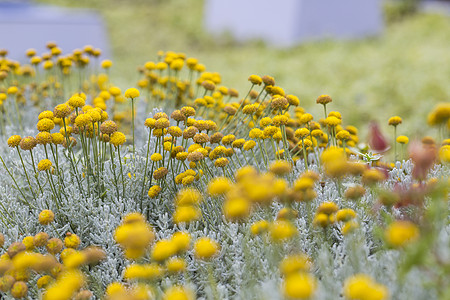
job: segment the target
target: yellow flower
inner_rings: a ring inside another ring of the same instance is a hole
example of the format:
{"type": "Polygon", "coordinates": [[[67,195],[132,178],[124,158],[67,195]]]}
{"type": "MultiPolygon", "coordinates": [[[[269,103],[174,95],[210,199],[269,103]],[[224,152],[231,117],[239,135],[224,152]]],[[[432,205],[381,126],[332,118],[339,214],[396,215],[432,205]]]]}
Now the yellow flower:
{"type": "Polygon", "coordinates": [[[85,104],[85,99],[77,95],[73,95],[68,101],[68,104],[73,107],[75,108],[79,108],[84,106],[85,104]]]}
{"type": "Polygon", "coordinates": [[[336,220],[338,221],[347,222],[352,219],[356,218],[356,214],[354,210],[349,208],[344,208],[346,209],[341,209],[337,211],[336,216],[336,220]]]}
{"type": "Polygon", "coordinates": [[[398,143],[403,144],[408,144],[409,140],[410,139],[406,136],[402,135],[400,136],[398,136],[396,140],[398,143]]]}
{"type": "Polygon", "coordinates": [[[180,206],[196,204],[200,203],[202,199],[202,196],[198,190],[190,188],[187,188],[180,190],[177,195],[175,201],[176,205],[180,206]]]}
{"type": "Polygon", "coordinates": [[[325,202],[321,203],[317,210],[318,213],[322,213],[328,215],[335,213],[338,209],[338,206],[333,202],[325,202]]]}
{"type": "Polygon", "coordinates": [[[111,60],[106,59],[101,62],[101,67],[105,69],[107,69],[111,67],[113,63],[112,62],[111,60]]]}
{"type": "Polygon", "coordinates": [[[124,144],[126,142],[126,138],[124,134],[118,131],[116,131],[111,135],[110,140],[109,142],[113,145],[117,147],[118,146],[124,144]]]}
{"type": "Polygon", "coordinates": [[[271,164],[269,169],[270,171],[271,172],[277,175],[282,176],[290,172],[292,168],[291,164],[287,161],[283,160],[278,160],[276,161],[275,161],[271,164]]]}
{"type": "Polygon", "coordinates": [[[52,119],[47,118],[43,118],[38,121],[37,126],[36,126],[39,131],[48,131],[52,130],[55,126],[55,125],[52,119]]]}
{"type": "Polygon", "coordinates": [[[68,300],[72,298],[77,291],[81,288],[85,281],[82,272],[78,270],[68,271],[63,273],[46,291],[43,295],[43,300],[66,299],[68,300]]]}
{"type": "Polygon", "coordinates": [[[28,291],[28,288],[26,282],[22,281],[18,281],[14,283],[10,291],[11,295],[15,298],[18,299],[23,298],[27,295],[28,291]]]}
{"type": "Polygon", "coordinates": [[[223,205],[223,209],[225,217],[230,220],[235,220],[242,219],[248,217],[248,216],[250,212],[250,205],[249,201],[244,198],[240,197],[235,197],[237,198],[232,198],[226,199],[223,205]]]}
{"type": "Polygon", "coordinates": [[[43,210],[39,215],[39,223],[42,225],[47,225],[54,221],[54,217],[55,217],[53,212],[50,210],[43,210]]]}
{"type": "Polygon", "coordinates": [[[173,215],[173,219],[174,223],[178,224],[179,223],[187,223],[196,220],[200,218],[201,214],[200,210],[196,207],[188,205],[189,206],[180,206],[176,208],[174,213],[173,215]]]}
{"type": "Polygon", "coordinates": [[[376,282],[370,277],[364,274],[357,274],[346,279],[344,285],[344,294],[347,299],[354,300],[383,300],[388,298],[388,291],[386,287],[376,282]]]}
{"type": "Polygon", "coordinates": [[[249,79],[248,77],[248,81],[249,81],[254,85],[261,85],[262,83],[262,78],[260,76],[256,75],[250,75],[249,79]]]}
{"type": "Polygon", "coordinates": [[[286,278],[283,285],[283,293],[287,299],[307,299],[311,297],[314,293],[317,287],[316,279],[312,275],[305,273],[298,272],[288,275],[286,278]]]}
{"type": "Polygon", "coordinates": [[[183,272],[186,268],[186,263],[184,259],[173,257],[175,258],[170,258],[166,263],[166,267],[169,272],[174,273],[178,273],[183,272]]]}
{"type": "Polygon", "coordinates": [[[35,248],[34,241],[34,236],[27,236],[23,238],[22,242],[25,246],[27,251],[33,250],[35,248]]]}
{"type": "Polygon", "coordinates": [[[323,95],[319,96],[316,100],[316,103],[319,104],[325,105],[331,102],[332,102],[332,98],[328,95],[323,95]]]}
{"type": "Polygon", "coordinates": [[[415,240],[419,237],[419,231],[418,227],[414,224],[408,221],[395,221],[389,225],[385,231],[385,237],[387,242],[390,246],[398,248],[398,247],[402,247],[415,240]]]}
{"type": "Polygon", "coordinates": [[[174,286],[166,290],[166,291],[162,298],[162,300],[194,300],[195,298],[194,293],[189,289],[185,287],[179,286],[174,286]]]}
{"type": "Polygon", "coordinates": [[[293,254],[295,255],[290,255],[286,257],[281,261],[280,266],[280,271],[283,275],[287,276],[294,273],[302,271],[306,272],[310,271],[310,270],[312,266],[311,260],[307,255],[303,254],[293,254]]]}
{"type": "Polygon", "coordinates": [[[287,221],[283,220],[278,220],[280,221],[276,221],[270,225],[270,235],[273,240],[277,242],[282,242],[293,237],[297,232],[297,230],[295,226],[291,223],[287,221]]]}
{"type": "Polygon", "coordinates": [[[125,91],[124,95],[126,98],[130,98],[132,99],[136,98],[140,96],[140,91],[135,88],[130,88],[125,91]]]}
{"type": "Polygon", "coordinates": [[[152,259],[158,262],[159,262],[163,261],[167,259],[171,256],[175,254],[177,249],[175,244],[170,240],[159,240],[153,247],[151,254],[152,259]]]}
{"type": "Polygon", "coordinates": [[[395,117],[392,117],[388,120],[388,124],[394,126],[394,127],[402,123],[402,121],[401,117],[397,116],[393,116],[395,117]]]}
{"type": "Polygon", "coordinates": [[[214,196],[224,195],[227,192],[231,189],[232,185],[231,181],[227,178],[223,177],[216,177],[211,180],[208,185],[208,191],[209,195],[214,196]]]}
{"type": "Polygon", "coordinates": [[[153,264],[142,264],[144,265],[136,264],[132,264],[128,266],[125,270],[124,274],[124,278],[129,280],[140,279],[154,279],[158,278],[163,274],[163,270],[162,267],[155,263],[151,263],[153,264]]]}
{"type": "Polygon", "coordinates": [[[265,220],[261,220],[256,222],[251,225],[250,230],[253,235],[257,235],[268,231],[269,227],[269,223],[265,220]]]}
{"type": "Polygon", "coordinates": [[[39,171],[46,171],[50,170],[52,166],[52,162],[48,159],[44,159],[39,162],[37,167],[39,171]]]}
{"type": "Polygon", "coordinates": [[[21,136],[17,135],[12,135],[14,136],[9,137],[7,141],[8,146],[13,148],[19,146],[20,143],[22,139],[21,136]]]}
{"type": "Polygon", "coordinates": [[[80,238],[75,234],[68,232],[64,240],[64,245],[68,248],[74,248],[74,249],[78,248],[81,242],[80,238]]]}
{"type": "Polygon", "coordinates": [[[190,246],[190,242],[191,238],[189,234],[190,233],[180,231],[173,234],[171,240],[174,245],[175,245],[177,254],[178,253],[181,253],[188,250],[190,246]]]}
{"type": "Polygon", "coordinates": [[[359,227],[359,225],[356,221],[352,220],[348,221],[342,226],[341,231],[343,235],[346,235],[352,232],[357,228],[359,227]]]}
{"type": "Polygon", "coordinates": [[[213,240],[209,238],[205,237],[202,237],[197,240],[194,245],[194,249],[195,255],[198,259],[206,260],[214,256],[218,253],[219,249],[219,244],[213,240]]]}
{"type": "MultiPolygon", "coordinates": [[[[125,286],[121,283],[117,282],[113,282],[107,286],[105,293],[106,295],[107,296],[112,298],[116,296],[125,296],[126,292],[126,290],[125,286]]],[[[120,299],[122,299],[121,297],[120,299]]]]}
{"type": "Polygon", "coordinates": [[[151,187],[148,192],[148,196],[151,198],[155,198],[161,191],[161,187],[157,185],[155,185],[151,187]]]}
{"type": "Polygon", "coordinates": [[[324,121],[327,126],[332,127],[336,127],[336,126],[341,124],[342,123],[341,119],[338,118],[334,116],[331,116],[327,117],[324,121]]]}
{"type": "Polygon", "coordinates": [[[37,284],[38,289],[44,288],[50,283],[54,280],[50,275],[44,275],[38,279],[36,284],[37,284]]]}

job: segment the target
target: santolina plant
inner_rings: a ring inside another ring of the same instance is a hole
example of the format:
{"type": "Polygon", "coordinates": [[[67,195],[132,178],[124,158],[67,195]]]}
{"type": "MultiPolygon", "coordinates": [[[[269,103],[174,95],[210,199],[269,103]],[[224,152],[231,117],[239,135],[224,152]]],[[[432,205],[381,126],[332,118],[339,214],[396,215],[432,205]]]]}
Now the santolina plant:
{"type": "Polygon", "coordinates": [[[408,137],[400,135],[402,120],[398,115],[386,120],[394,129],[391,145],[373,123],[368,144],[362,143],[356,127],[346,124],[340,112],[332,111],[333,99],[328,95],[317,96],[316,103],[323,106],[323,116],[313,116],[300,106],[300,99],[285,92],[271,76],[249,75],[249,89],[242,99],[236,90],[221,85],[220,73],[207,72],[204,65],[182,53],[159,52],[157,60],[146,62],[139,70],[141,78],[136,87],[123,90],[109,82],[108,69],[113,66],[110,60],[97,61],[101,51],[89,46],[64,55],[55,43],[48,43],[49,53],[37,56],[35,50],[26,51],[31,65],[15,63],[1,50],[1,132],[5,139],[0,151],[4,177],[0,183],[0,219],[2,223],[0,270],[0,289],[4,298],[55,299],[405,299],[447,299],[449,295],[447,270],[450,263],[448,214],[450,106],[446,103],[438,104],[430,113],[427,124],[438,127],[438,136],[410,142],[408,137]]]}

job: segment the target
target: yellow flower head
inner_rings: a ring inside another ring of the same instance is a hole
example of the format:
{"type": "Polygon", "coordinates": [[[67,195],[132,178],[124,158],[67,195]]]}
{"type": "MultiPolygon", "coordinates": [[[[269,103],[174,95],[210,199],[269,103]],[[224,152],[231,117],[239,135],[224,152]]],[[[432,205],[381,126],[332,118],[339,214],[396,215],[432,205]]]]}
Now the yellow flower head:
{"type": "Polygon", "coordinates": [[[54,217],[55,217],[53,212],[50,210],[43,210],[39,215],[39,223],[42,225],[47,225],[54,221],[54,217]]]}
{"type": "Polygon", "coordinates": [[[214,256],[218,253],[219,249],[219,244],[213,240],[209,238],[205,237],[202,237],[197,240],[194,245],[194,249],[195,255],[196,257],[203,260],[207,260],[214,256]]]}
{"type": "Polygon", "coordinates": [[[125,91],[124,95],[126,98],[130,98],[132,99],[136,98],[140,96],[140,93],[138,89],[134,88],[130,88],[125,91]]]}
{"type": "Polygon", "coordinates": [[[116,147],[121,145],[125,143],[126,142],[126,138],[124,134],[121,132],[117,131],[113,133],[110,138],[110,143],[116,147]]]}
{"type": "Polygon", "coordinates": [[[278,220],[280,221],[276,221],[270,225],[270,236],[274,241],[278,242],[282,242],[291,238],[297,233],[297,229],[296,228],[293,224],[288,221],[282,220],[278,220]]]}
{"type": "Polygon", "coordinates": [[[317,280],[311,275],[307,273],[300,272],[296,272],[288,275],[285,279],[283,286],[283,293],[287,299],[310,299],[314,293],[317,287],[317,280]]]}
{"type": "Polygon", "coordinates": [[[7,141],[8,146],[13,148],[19,146],[20,143],[22,139],[21,136],[17,135],[12,135],[14,136],[9,137],[7,141]]]}
{"type": "Polygon", "coordinates": [[[388,124],[394,126],[394,127],[402,123],[402,121],[401,117],[397,116],[393,116],[395,117],[392,117],[388,120],[388,124]]]}
{"type": "Polygon", "coordinates": [[[189,289],[185,287],[179,286],[174,286],[166,290],[166,291],[162,298],[162,300],[194,300],[195,298],[194,292],[189,289]]]}
{"type": "Polygon", "coordinates": [[[281,261],[280,266],[280,271],[283,275],[287,276],[294,273],[299,272],[307,272],[311,270],[312,266],[311,258],[304,254],[293,254],[295,255],[290,255],[286,257],[281,261]]]}
{"type": "Polygon", "coordinates": [[[407,136],[401,135],[397,137],[396,141],[401,144],[408,144],[409,140],[409,138],[407,136]]]}
{"type": "Polygon", "coordinates": [[[231,189],[232,185],[231,181],[227,178],[223,177],[217,177],[212,179],[208,185],[208,191],[209,195],[214,196],[224,195],[227,192],[231,189]]]}
{"type": "Polygon", "coordinates": [[[151,254],[151,258],[156,261],[159,262],[163,261],[167,259],[173,255],[176,254],[177,249],[175,244],[174,244],[172,240],[159,240],[153,247],[151,254]]]}
{"type": "Polygon", "coordinates": [[[52,162],[48,159],[44,159],[39,162],[37,167],[39,171],[46,171],[50,170],[52,166],[52,162]]]}
{"type": "Polygon", "coordinates": [[[383,300],[388,299],[389,294],[387,288],[373,280],[372,278],[367,275],[363,274],[356,274],[346,279],[344,285],[344,294],[347,299],[352,300],[383,300]]]}
{"type": "Polygon", "coordinates": [[[407,221],[395,221],[389,225],[385,231],[385,237],[387,242],[390,246],[398,248],[398,247],[402,247],[416,240],[419,236],[419,230],[417,226],[411,222],[407,221]]]}
{"type": "Polygon", "coordinates": [[[81,242],[80,238],[75,234],[68,232],[65,237],[64,242],[65,247],[70,248],[74,248],[74,249],[78,248],[81,242]]]}

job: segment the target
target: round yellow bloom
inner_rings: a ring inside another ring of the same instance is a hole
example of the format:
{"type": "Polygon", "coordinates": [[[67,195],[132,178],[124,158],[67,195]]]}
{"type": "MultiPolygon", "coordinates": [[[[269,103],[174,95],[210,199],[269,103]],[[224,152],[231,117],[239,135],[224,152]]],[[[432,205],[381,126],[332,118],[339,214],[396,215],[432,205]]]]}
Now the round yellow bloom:
{"type": "Polygon", "coordinates": [[[124,96],[127,98],[132,98],[132,99],[136,98],[140,96],[140,93],[138,89],[134,88],[130,88],[125,91],[124,96]]]}
{"type": "Polygon", "coordinates": [[[178,224],[179,223],[186,223],[199,219],[201,215],[201,211],[196,207],[189,205],[185,206],[178,206],[175,211],[173,215],[173,219],[174,223],[178,224]]]}
{"type": "Polygon", "coordinates": [[[43,210],[39,215],[39,223],[42,225],[47,225],[54,221],[54,217],[55,217],[53,212],[50,210],[43,210]]]}
{"type": "Polygon", "coordinates": [[[304,271],[302,272],[306,272],[310,271],[311,267],[312,267],[311,258],[304,254],[293,254],[295,255],[290,255],[284,258],[281,262],[279,267],[280,271],[283,275],[287,276],[294,273],[304,271]]]}
{"type": "Polygon", "coordinates": [[[189,233],[180,231],[173,234],[171,239],[173,244],[175,245],[177,254],[178,253],[181,253],[188,250],[190,246],[190,244],[191,238],[189,233]]]}
{"type": "Polygon", "coordinates": [[[174,258],[169,259],[166,263],[166,267],[169,272],[174,273],[178,273],[183,272],[186,268],[186,263],[184,259],[174,257],[174,258]]]}
{"type": "Polygon", "coordinates": [[[344,285],[344,294],[347,299],[354,300],[383,300],[388,298],[388,291],[386,287],[376,282],[370,277],[364,274],[357,274],[346,279],[344,285]]]}
{"type": "Polygon", "coordinates": [[[328,215],[335,213],[337,210],[338,212],[338,206],[333,202],[324,202],[322,203],[321,203],[317,210],[318,213],[322,213],[328,215]]]}
{"type": "Polygon", "coordinates": [[[387,242],[390,246],[398,248],[398,247],[402,247],[415,240],[419,237],[419,230],[417,226],[411,222],[407,221],[395,221],[390,224],[387,228],[385,232],[385,237],[387,242]]]}
{"type": "Polygon", "coordinates": [[[36,284],[37,284],[38,289],[44,288],[51,283],[54,279],[49,275],[44,275],[38,279],[36,284]]]}
{"type": "Polygon", "coordinates": [[[223,205],[223,209],[225,217],[230,220],[237,220],[242,219],[248,217],[248,216],[250,212],[250,205],[249,201],[244,198],[240,197],[235,197],[237,198],[231,198],[226,200],[223,205]]]}
{"type": "Polygon", "coordinates": [[[55,107],[53,113],[55,117],[60,118],[64,118],[68,116],[71,112],[71,110],[70,106],[64,103],[62,104],[60,104],[55,107]]]}
{"type": "Polygon", "coordinates": [[[111,60],[106,59],[101,62],[101,67],[105,69],[107,69],[111,67],[113,63],[112,62],[111,60]]]}
{"type": "Polygon", "coordinates": [[[205,237],[201,237],[203,238],[200,238],[195,242],[194,247],[195,256],[200,259],[205,260],[209,259],[217,254],[219,250],[219,244],[213,240],[209,238],[205,237]]]}
{"type": "Polygon", "coordinates": [[[18,299],[22,298],[26,296],[28,292],[28,288],[26,282],[22,281],[18,281],[14,283],[10,291],[11,295],[15,298],[18,299]]]}
{"type": "Polygon", "coordinates": [[[52,166],[52,162],[48,159],[44,159],[39,162],[37,167],[39,171],[46,171],[50,170],[52,166]]]}
{"type": "Polygon", "coordinates": [[[398,136],[396,140],[398,143],[403,144],[408,144],[409,140],[410,139],[406,136],[402,135],[400,136],[398,136]]]}
{"type": "Polygon", "coordinates": [[[297,230],[293,224],[287,221],[281,220],[277,221],[276,221],[270,225],[270,236],[273,240],[277,242],[281,242],[291,238],[297,233],[297,230]]]}
{"type": "Polygon", "coordinates": [[[39,131],[48,131],[52,130],[55,126],[54,121],[48,118],[43,118],[38,121],[37,126],[36,126],[39,131]]]}
{"type": "Polygon", "coordinates": [[[336,216],[336,220],[338,221],[347,222],[352,219],[356,218],[356,213],[353,209],[347,208],[343,209],[341,209],[337,211],[336,216]]]}
{"type": "Polygon", "coordinates": [[[162,300],[194,300],[195,296],[193,292],[189,289],[181,286],[176,286],[169,288],[165,293],[162,298],[162,300]]]}
{"type": "Polygon", "coordinates": [[[71,233],[67,233],[65,238],[64,241],[64,245],[68,248],[74,248],[74,249],[78,248],[81,242],[80,238],[75,234],[71,233]]]}
{"type": "Polygon", "coordinates": [[[121,283],[117,282],[113,282],[107,286],[105,293],[108,297],[113,298],[116,296],[121,296],[126,294],[126,290],[125,286],[121,283]]]}
{"type": "Polygon", "coordinates": [[[250,230],[253,235],[257,235],[268,231],[269,227],[269,223],[265,220],[261,220],[256,222],[251,225],[250,230]]]}
{"type": "Polygon", "coordinates": [[[65,272],[56,280],[54,284],[49,287],[43,295],[43,300],[64,299],[71,299],[74,295],[82,286],[85,282],[84,277],[81,271],[77,270],[74,270],[65,272]]]}
{"type": "Polygon", "coordinates": [[[232,185],[231,181],[227,178],[223,177],[216,177],[211,180],[208,185],[208,191],[209,195],[214,196],[224,195],[227,192],[231,189],[232,185]]]}
{"type": "Polygon", "coordinates": [[[394,127],[402,123],[402,121],[401,117],[397,116],[393,116],[395,117],[392,117],[388,120],[388,124],[394,126],[394,127]]]}
{"type": "Polygon", "coordinates": [[[151,254],[151,258],[156,261],[159,262],[163,261],[167,259],[176,253],[176,245],[170,240],[159,240],[153,247],[151,254]]]}
{"type": "Polygon", "coordinates": [[[341,119],[338,118],[334,116],[331,116],[327,117],[324,121],[327,126],[332,127],[336,127],[336,126],[341,124],[342,123],[341,119]]]}
{"type": "Polygon", "coordinates": [[[249,81],[254,85],[261,85],[262,83],[262,78],[260,76],[256,75],[250,75],[249,79],[248,77],[248,81],[249,81]]]}
{"type": "Polygon", "coordinates": [[[155,185],[151,187],[148,192],[148,196],[151,198],[155,198],[161,191],[161,187],[157,185],[155,185]]]}
{"type": "Polygon", "coordinates": [[[198,204],[202,200],[202,196],[198,190],[190,188],[186,188],[179,191],[175,199],[176,205],[181,206],[187,205],[198,204]]]}
{"type": "Polygon", "coordinates": [[[314,293],[317,287],[316,279],[311,275],[307,273],[303,273],[297,272],[299,273],[294,273],[287,276],[284,282],[283,287],[283,293],[287,299],[309,299],[314,293]]]}
{"type": "Polygon", "coordinates": [[[20,143],[22,139],[21,136],[17,135],[12,135],[14,136],[9,137],[7,141],[8,146],[13,148],[19,146],[20,143]]]}
{"type": "Polygon", "coordinates": [[[113,145],[117,147],[125,143],[126,142],[126,138],[124,134],[122,132],[116,131],[110,136],[110,140],[109,142],[113,145]]]}
{"type": "Polygon", "coordinates": [[[79,108],[84,106],[85,104],[85,99],[82,98],[82,97],[75,95],[68,100],[68,104],[73,107],[75,108],[79,108]]]}

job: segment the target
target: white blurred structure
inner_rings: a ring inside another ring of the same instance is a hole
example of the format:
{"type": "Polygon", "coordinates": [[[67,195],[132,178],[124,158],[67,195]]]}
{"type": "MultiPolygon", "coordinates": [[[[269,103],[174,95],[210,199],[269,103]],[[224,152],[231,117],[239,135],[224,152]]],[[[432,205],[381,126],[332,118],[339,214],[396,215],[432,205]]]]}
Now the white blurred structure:
{"type": "Polygon", "coordinates": [[[49,51],[45,48],[46,42],[53,41],[66,53],[78,48],[82,48],[86,45],[91,45],[102,50],[102,57],[110,57],[109,46],[106,30],[99,15],[94,12],[87,10],[61,8],[56,6],[40,5],[35,4],[24,1],[4,2],[0,1],[0,48],[8,49],[9,53],[8,57],[18,60],[23,60],[25,57],[25,51],[30,48],[35,48],[38,54],[49,51]]]}
{"type": "Polygon", "coordinates": [[[206,0],[205,15],[205,25],[207,30],[214,34],[230,33],[233,37],[240,41],[252,39],[261,39],[272,45],[281,47],[294,45],[304,41],[324,39],[328,38],[337,39],[348,39],[359,38],[379,34],[383,29],[382,0],[377,0],[206,0]]]}

